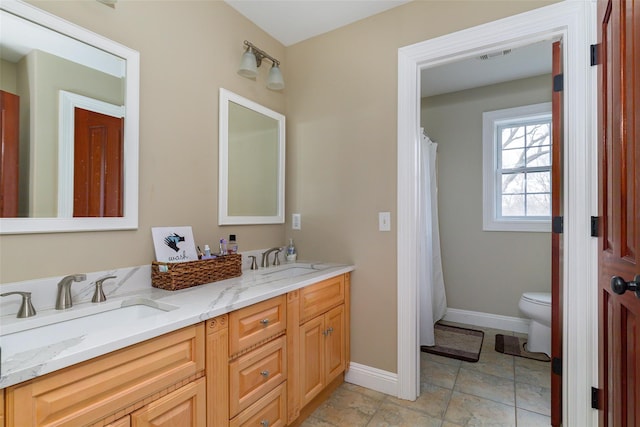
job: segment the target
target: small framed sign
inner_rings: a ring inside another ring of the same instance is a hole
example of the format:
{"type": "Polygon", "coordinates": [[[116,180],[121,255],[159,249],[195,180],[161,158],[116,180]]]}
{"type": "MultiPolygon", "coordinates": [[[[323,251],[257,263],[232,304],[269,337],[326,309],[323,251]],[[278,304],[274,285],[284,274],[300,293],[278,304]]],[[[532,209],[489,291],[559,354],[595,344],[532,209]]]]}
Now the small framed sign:
{"type": "Polygon", "coordinates": [[[179,227],[152,227],[152,233],[154,244],[156,260],[160,262],[181,262],[198,260],[196,248],[191,226],[183,226],[179,227]]]}

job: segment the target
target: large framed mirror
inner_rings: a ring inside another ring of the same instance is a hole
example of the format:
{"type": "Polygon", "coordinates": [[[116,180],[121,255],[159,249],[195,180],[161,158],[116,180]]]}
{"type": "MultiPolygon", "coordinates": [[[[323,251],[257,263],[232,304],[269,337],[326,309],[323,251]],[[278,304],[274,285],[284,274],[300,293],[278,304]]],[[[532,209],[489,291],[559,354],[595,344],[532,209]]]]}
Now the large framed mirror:
{"type": "Polygon", "coordinates": [[[242,224],[271,224],[284,223],[285,130],[285,116],[227,90],[220,88],[219,100],[219,225],[242,224]]]}
{"type": "Polygon", "coordinates": [[[16,0],[1,0],[0,5],[0,87],[3,99],[3,132],[0,183],[0,234],[8,234],[135,229],[138,224],[139,53],[133,50],[26,3],[16,0]]]}

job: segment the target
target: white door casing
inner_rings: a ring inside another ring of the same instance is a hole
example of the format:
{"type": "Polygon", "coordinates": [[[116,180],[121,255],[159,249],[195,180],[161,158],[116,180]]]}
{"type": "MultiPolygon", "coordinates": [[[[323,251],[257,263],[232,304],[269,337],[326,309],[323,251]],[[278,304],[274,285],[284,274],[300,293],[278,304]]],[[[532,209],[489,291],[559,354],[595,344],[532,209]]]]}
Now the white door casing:
{"type": "Polygon", "coordinates": [[[595,1],[566,1],[401,48],[398,52],[398,178],[397,186],[398,240],[406,243],[397,246],[398,338],[397,394],[399,398],[413,400],[419,395],[418,294],[417,271],[417,190],[418,163],[417,152],[420,124],[420,70],[501,49],[513,48],[542,40],[562,38],[564,46],[565,103],[564,216],[564,311],[563,419],[566,426],[597,426],[597,412],[591,409],[589,388],[597,385],[597,239],[590,236],[590,217],[597,215],[597,133],[596,70],[590,66],[590,45],[596,41],[595,1]]]}

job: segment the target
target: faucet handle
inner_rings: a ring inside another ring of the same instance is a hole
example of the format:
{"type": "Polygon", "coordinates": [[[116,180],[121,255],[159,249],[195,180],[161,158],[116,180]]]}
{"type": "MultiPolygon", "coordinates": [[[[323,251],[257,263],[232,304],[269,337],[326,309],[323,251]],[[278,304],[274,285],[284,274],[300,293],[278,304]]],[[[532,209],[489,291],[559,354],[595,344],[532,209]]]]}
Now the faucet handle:
{"type": "Polygon", "coordinates": [[[96,285],[94,293],[92,300],[93,303],[97,303],[106,301],[107,299],[104,293],[102,286],[104,281],[109,279],[116,278],[118,277],[116,276],[106,276],[106,277],[96,280],[95,285],[96,285]]]}
{"type": "Polygon", "coordinates": [[[251,255],[248,257],[252,259],[252,260],[250,268],[252,270],[258,270],[258,268],[256,260],[256,256],[251,255]]]}
{"type": "Polygon", "coordinates": [[[1,297],[12,295],[22,295],[22,302],[20,307],[17,313],[17,318],[26,318],[35,316],[37,314],[35,309],[31,301],[31,292],[22,292],[17,291],[13,292],[9,292],[0,294],[1,297]]]}
{"type": "Polygon", "coordinates": [[[281,249],[279,249],[275,251],[274,258],[273,266],[279,266],[280,264],[279,253],[280,255],[281,249]]]}

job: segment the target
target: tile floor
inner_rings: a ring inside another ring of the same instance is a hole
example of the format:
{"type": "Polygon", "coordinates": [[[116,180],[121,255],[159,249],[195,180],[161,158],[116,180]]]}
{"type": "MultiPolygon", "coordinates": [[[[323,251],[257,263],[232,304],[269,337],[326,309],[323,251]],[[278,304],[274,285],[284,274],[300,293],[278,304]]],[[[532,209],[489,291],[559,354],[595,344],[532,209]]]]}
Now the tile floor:
{"type": "Polygon", "coordinates": [[[475,329],[482,329],[485,334],[479,362],[470,363],[421,352],[421,396],[414,402],[398,399],[388,395],[347,383],[342,385],[303,423],[302,427],[388,427],[394,426],[439,427],[480,426],[506,427],[510,426],[525,427],[550,426],[550,363],[501,354],[494,350],[495,334],[519,335],[508,331],[466,326],[475,329]]]}

